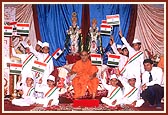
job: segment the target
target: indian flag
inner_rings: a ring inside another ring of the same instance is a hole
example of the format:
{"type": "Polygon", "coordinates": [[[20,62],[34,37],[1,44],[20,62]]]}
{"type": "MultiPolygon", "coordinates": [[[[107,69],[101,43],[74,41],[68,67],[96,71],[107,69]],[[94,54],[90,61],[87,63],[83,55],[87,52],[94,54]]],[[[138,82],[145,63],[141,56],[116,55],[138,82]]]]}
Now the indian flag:
{"type": "Polygon", "coordinates": [[[28,23],[17,23],[17,34],[20,35],[20,34],[23,35],[28,35],[29,33],[29,28],[30,24],[28,23]]]}
{"type": "Polygon", "coordinates": [[[17,29],[16,25],[17,27],[17,21],[11,21],[13,22],[9,22],[9,26],[10,24],[13,28],[13,30],[12,35],[17,36],[18,36],[17,33],[16,27],[17,29]]]}
{"type": "Polygon", "coordinates": [[[13,27],[9,25],[5,25],[4,28],[4,36],[12,36],[13,28],[13,27]]]}
{"type": "Polygon", "coordinates": [[[101,54],[90,54],[91,58],[91,61],[93,65],[102,65],[102,63],[101,54]]]}
{"type": "Polygon", "coordinates": [[[17,25],[17,21],[16,21],[9,22],[9,25],[14,25],[12,26],[17,25]]]}
{"type": "Polygon", "coordinates": [[[59,48],[57,49],[56,50],[52,55],[56,60],[60,55],[61,55],[63,51],[59,48]]]}
{"type": "Polygon", "coordinates": [[[40,73],[44,73],[45,70],[47,65],[46,63],[35,60],[33,66],[32,67],[32,71],[39,72],[40,73]]]}
{"type": "Polygon", "coordinates": [[[101,34],[107,35],[111,35],[111,31],[112,29],[110,25],[105,24],[101,24],[101,28],[100,31],[101,29],[101,34]]]}
{"type": "Polygon", "coordinates": [[[106,20],[102,20],[102,23],[100,24],[107,24],[107,21],[106,20]]]}
{"type": "Polygon", "coordinates": [[[113,54],[109,54],[108,56],[108,60],[107,64],[113,66],[118,66],[119,65],[120,57],[119,55],[113,54]]]}
{"type": "Polygon", "coordinates": [[[10,66],[10,74],[20,75],[22,70],[22,64],[15,63],[11,63],[10,66]]]}
{"type": "Polygon", "coordinates": [[[119,14],[115,14],[117,15],[106,15],[107,24],[112,25],[120,25],[120,21],[119,14]]]}

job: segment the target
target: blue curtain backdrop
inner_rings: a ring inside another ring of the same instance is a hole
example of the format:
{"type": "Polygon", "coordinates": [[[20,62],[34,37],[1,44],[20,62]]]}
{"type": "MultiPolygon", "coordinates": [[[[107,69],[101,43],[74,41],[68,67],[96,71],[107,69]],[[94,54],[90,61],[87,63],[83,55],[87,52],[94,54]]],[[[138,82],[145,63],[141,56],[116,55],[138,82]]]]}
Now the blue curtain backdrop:
{"type": "MultiPolygon", "coordinates": [[[[51,54],[58,48],[64,49],[64,43],[66,36],[66,32],[69,28],[70,25],[71,27],[71,16],[72,12],[77,12],[78,24],[81,28],[82,12],[82,4],[39,4],[41,5],[36,5],[37,10],[40,33],[42,40],[42,42],[48,42],[50,45],[50,54],[51,54]]],[[[112,34],[113,34],[115,42],[118,44],[122,44],[118,34],[119,30],[119,28],[121,28],[124,36],[126,37],[128,32],[130,22],[131,6],[132,5],[126,4],[91,4],[89,5],[90,9],[90,23],[93,18],[96,18],[98,22],[99,31],[100,29],[101,20],[105,20],[107,15],[119,14],[120,16],[120,26],[115,26],[114,25],[112,34]]],[[[66,64],[66,60],[65,57],[67,54],[67,52],[63,52],[65,53],[57,60],[53,59],[54,61],[54,65],[57,66],[62,66],[66,64]]],[[[102,36],[103,45],[103,49],[104,48],[108,45],[110,36],[102,36]]]]}

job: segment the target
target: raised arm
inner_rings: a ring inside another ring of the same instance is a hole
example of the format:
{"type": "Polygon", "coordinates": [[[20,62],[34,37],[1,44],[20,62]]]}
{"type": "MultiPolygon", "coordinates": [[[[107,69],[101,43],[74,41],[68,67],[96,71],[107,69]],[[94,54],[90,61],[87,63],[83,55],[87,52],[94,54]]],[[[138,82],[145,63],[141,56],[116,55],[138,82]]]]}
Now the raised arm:
{"type": "Polygon", "coordinates": [[[129,52],[134,52],[136,51],[132,48],[123,35],[121,30],[119,31],[119,35],[121,39],[121,40],[127,48],[129,52]]]}

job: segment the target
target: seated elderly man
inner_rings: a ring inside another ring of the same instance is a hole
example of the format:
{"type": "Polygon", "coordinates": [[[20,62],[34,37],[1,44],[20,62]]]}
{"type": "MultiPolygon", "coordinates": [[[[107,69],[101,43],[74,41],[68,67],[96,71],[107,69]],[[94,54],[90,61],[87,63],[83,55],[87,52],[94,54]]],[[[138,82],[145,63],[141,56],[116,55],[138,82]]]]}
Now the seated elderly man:
{"type": "Polygon", "coordinates": [[[91,61],[89,59],[89,55],[87,51],[82,51],[80,55],[81,56],[81,60],[77,61],[72,67],[72,68],[68,74],[68,76],[75,74],[76,74],[76,75],[72,81],[72,85],[74,89],[74,99],[79,98],[86,95],[85,94],[88,86],[89,93],[92,95],[92,98],[95,98],[97,90],[99,83],[99,81],[97,77],[96,76],[97,71],[98,73],[98,68],[96,66],[92,65],[91,61]]]}

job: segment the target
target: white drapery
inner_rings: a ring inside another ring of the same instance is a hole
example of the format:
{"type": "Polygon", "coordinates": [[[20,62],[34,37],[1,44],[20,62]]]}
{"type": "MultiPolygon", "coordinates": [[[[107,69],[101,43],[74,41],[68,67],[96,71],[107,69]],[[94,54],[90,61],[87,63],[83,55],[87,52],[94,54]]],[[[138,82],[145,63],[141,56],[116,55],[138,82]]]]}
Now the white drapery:
{"type": "Polygon", "coordinates": [[[135,32],[135,38],[139,39],[142,43],[141,51],[145,51],[145,49],[149,50],[151,52],[152,50],[154,54],[156,54],[163,55],[164,53],[164,19],[164,8],[154,7],[154,5],[149,5],[139,4],[138,7],[137,16],[135,32]]]}

